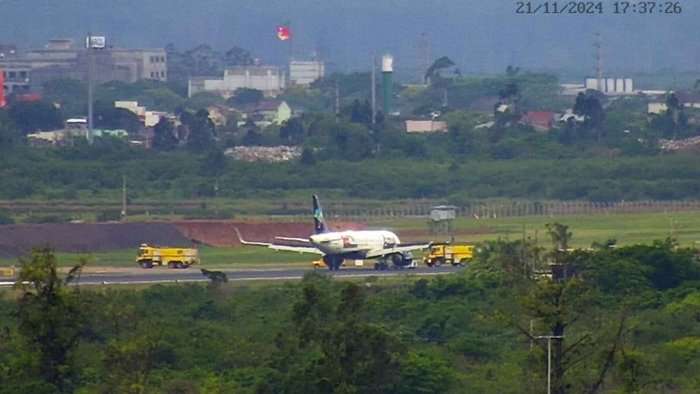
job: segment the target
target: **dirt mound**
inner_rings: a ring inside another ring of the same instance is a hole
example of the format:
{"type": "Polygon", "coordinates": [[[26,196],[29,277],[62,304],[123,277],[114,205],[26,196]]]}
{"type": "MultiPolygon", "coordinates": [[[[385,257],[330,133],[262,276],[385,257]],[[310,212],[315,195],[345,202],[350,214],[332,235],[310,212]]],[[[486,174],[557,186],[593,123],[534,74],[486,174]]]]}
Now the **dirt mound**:
{"type": "MultiPolygon", "coordinates": [[[[220,247],[240,246],[235,230],[237,227],[245,240],[263,242],[273,242],[275,236],[306,238],[313,232],[313,225],[307,222],[243,222],[221,221],[186,221],[182,222],[173,222],[174,226],[187,238],[203,244],[220,247]]],[[[332,223],[331,227],[335,230],[363,229],[363,225],[355,223],[343,222],[345,223],[332,223]]]]}
{"type": "Polygon", "coordinates": [[[190,245],[191,241],[180,232],[175,226],[164,223],[114,223],[112,224],[48,224],[26,225],[8,225],[0,226],[0,257],[15,257],[26,253],[35,247],[49,246],[60,252],[72,252],[87,253],[125,249],[138,247],[142,243],[149,243],[161,245],[190,245]]]}
{"type": "MultiPolygon", "coordinates": [[[[304,238],[313,232],[313,226],[307,222],[243,222],[221,221],[183,221],[170,223],[121,223],[99,224],[46,224],[24,225],[0,225],[0,257],[5,258],[16,257],[25,254],[35,247],[48,246],[59,252],[91,253],[136,248],[143,242],[158,245],[187,246],[196,243],[220,247],[240,246],[234,229],[238,228],[245,239],[253,241],[272,242],[275,236],[297,237],[304,238]]],[[[355,223],[333,223],[333,230],[362,229],[362,225],[355,223]]]]}

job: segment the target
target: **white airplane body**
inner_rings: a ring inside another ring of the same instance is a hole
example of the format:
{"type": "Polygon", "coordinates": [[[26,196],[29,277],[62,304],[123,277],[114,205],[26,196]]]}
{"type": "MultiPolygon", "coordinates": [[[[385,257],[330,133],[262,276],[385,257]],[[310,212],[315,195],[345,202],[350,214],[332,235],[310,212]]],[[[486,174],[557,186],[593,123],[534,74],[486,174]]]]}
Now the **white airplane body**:
{"type": "Polygon", "coordinates": [[[385,267],[390,263],[398,267],[412,266],[412,251],[425,249],[429,247],[430,243],[402,244],[396,234],[390,231],[382,230],[374,230],[331,232],[327,232],[323,219],[323,215],[317,197],[313,195],[314,209],[315,233],[306,238],[276,237],[277,240],[291,242],[296,245],[245,241],[238,230],[236,229],[240,242],[245,245],[260,246],[267,247],[274,250],[316,254],[322,256],[325,263],[332,270],[338,270],[344,259],[364,260],[369,259],[380,259],[378,267],[385,267]]]}

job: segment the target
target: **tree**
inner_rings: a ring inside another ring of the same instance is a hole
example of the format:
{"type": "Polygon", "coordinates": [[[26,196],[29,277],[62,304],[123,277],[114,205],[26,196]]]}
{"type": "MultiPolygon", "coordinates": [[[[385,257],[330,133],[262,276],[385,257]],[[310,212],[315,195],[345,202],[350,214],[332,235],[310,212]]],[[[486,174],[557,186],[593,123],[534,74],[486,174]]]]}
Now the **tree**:
{"type": "Polygon", "coordinates": [[[313,148],[308,147],[304,147],[300,158],[300,162],[302,165],[309,166],[316,164],[316,160],[315,155],[313,151],[313,148]]]}
{"type": "Polygon", "coordinates": [[[181,118],[182,122],[189,128],[189,134],[187,140],[187,147],[192,150],[201,152],[211,149],[215,143],[215,136],[216,130],[215,126],[209,117],[209,113],[205,110],[200,110],[194,115],[185,112],[181,118]]]}
{"type": "Polygon", "coordinates": [[[234,106],[243,106],[256,105],[263,100],[264,96],[262,91],[256,89],[244,88],[239,88],[234,91],[234,95],[227,101],[234,106]]]}
{"type": "Polygon", "coordinates": [[[26,134],[38,130],[54,130],[63,127],[63,116],[59,110],[53,105],[44,101],[36,102],[18,102],[13,104],[9,109],[9,113],[10,117],[20,130],[26,134]]]}
{"type": "Polygon", "coordinates": [[[213,149],[205,156],[201,163],[200,170],[203,176],[213,177],[218,177],[225,173],[226,167],[226,157],[221,149],[213,149]]]}
{"type": "Polygon", "coordinates": [[[666,101],[667,111],[660,117],[658,117],[652,121],[652,127],[659,129],[662,131],[665,137],[676,139],[687,128],[688,120],[687,115],[683,112],[684,106],[673,92],[666,97],[666,101]]]}
{"type": "Polygon", "coordinates": [[[358,161],[369,158],[372,154],[372,140],[367,129],[363,126],[352,124],[341,124],[332,131],[332,135],[334,146],[331,152],[333,155],[347,160],[358,161]]]}
{"type": "Polygon", "coordinates": [[[305,277],[301,296],[292,309],[293,331],[279,334],[277,342],[278,351],[271,364],[282,376],[278,375],[267,389],[272,392],[341,393],[376,393],[395,392],[401,377],[401,360],[405,350],[399,340],[384,329],[366,322],[362,315],[365,309],[365,295],[363,289],[354,283],[344,285],[340,292],[339,300],[335,301],[330,296],[332,281],[315,274],[305,277]]]}
{"type": "Polygon", "coordinates": [[[0,109],[0,150],[2,150],[11,147],[17,143],[21,137],[21,134],[10,117],[6,111],[0,109]]]}
{"type": "Polygon", "coordinates": [[[442,77],[441,76],[440,71],[446,69],[455,65],[453,61],[446,56],[442,56],[434,61],[432,65],[426,70],[425,77],[424,75],[425,80],[432,84],[442,77]]]}
{"type": "Polygon", "coordinates": [[[370,103],[365,99],[361,104],[360,100],[355,99],[352,104],[350,116],[350,121],[353,123],[361,123],[367,125],[371,125],[372,112],[370,103]]]}
{"type": "Polygon", "coordinates": [[[143,126],[137,115],[130,111],[122,108],[116,108],[111,104],[104,102],[97,102],[95,105],[95,124],[96,128],[113,129],[121,129],[125,130],[130,134],[136,134],[143,126]]]}
{"type": "Polygon", "coordinates": [[[298,144],[303,143],[306,134],[303,123],[301,119],[297,117],[288,120],[284,123],[280,129],[280,138],[290,144],[298,144]]]}
{"type": "Polygon", "coordinates": [[[18,317],[20,333],[29,345],[36,353],[38,361],[38,376],[58,392],[72,392],[74,372],[71,361],[71,355],[85,329],[85,316],[82,312],[78,290],[68,291],[65,286],[78,278],[85,263],[75,266],[63,281],[58,275],[58,264],[52,249],[34,249],[29,257],[20,259],[21,268],[16,288],[21,291],[18,308],[18,317]]]}
{"type": "Polygon", "coordinates": [[[225,64],[228,66],[248,66],[254,64],[254,60],[252,56],[248,50],[241,48],[237,46],[234,46],[225,53],[224,58],[225,64]]]}
{"type": "Polygon", "coordinates": [[[592,91],[588,91],[587,93],[580,93],[577,95],[573,111],[576,115],[584,116],[584,129],[597,132],[597,137],[599,141],[603,132],[602,128],[605,117],[605,113],[601,103],[601,101],[596,92],[592,91]]]}
{"type": "Polygon", "coordinates": [[[176,148],[178,144],[178,140],[175,134],[174,126],[169,120],[164,117],[163,116],[153,129],[153,148],[157,150],[166,151],[170,151],[176,148]]]}

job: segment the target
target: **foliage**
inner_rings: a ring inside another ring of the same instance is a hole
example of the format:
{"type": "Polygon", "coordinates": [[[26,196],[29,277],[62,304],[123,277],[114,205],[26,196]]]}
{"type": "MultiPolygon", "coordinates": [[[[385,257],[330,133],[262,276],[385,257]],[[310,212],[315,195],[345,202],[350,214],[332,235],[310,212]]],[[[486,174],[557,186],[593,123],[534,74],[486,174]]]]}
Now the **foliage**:
{"type": "Polygon", "coordinates": [[[74,384],[73,379],[76,371],[71,368],[71,358],[84,329],[84,316],[79,305],[78,293],[67,291],[64,287],[80,275],[81,265],[74,267],[65,280],[59,278],[57,270],[57,260],[50,249],[38,249],[33,251],[30,257],[20,260],[20,271],[16,288],[21,291],[17,315],[19,333],[31,351],[36,353],[36,365],[27,366],[35,371],[44,384],[60,392],[71,392],[74,384]]]}
{"type": "MultiPolygon", "coordinates": [[[[130,393],[153,392],[331,393],[457,393],[464,392],[541,393],[546,389],[547,342],[530,336],[563,333],[564,339],[552,341],[555,392],[642,392],[692,392],[697,386],[700,301],[698,263],[692,251],[675,248],[671,241],[627,247],[569,251],[561,261],[572,269],[560,280],[542,275],[551,255],[527,239],[515,241],[497,240],[479,246],[475,260],[463,272],[421,279],[338,281],[312,271],[299,283],[252,285],[230,284],[215,271],[206,271],[216,284],[155,286],[144,289],[112,288],[69,289],[58,276],[56,259],[48,250],[39,250],[23,261],[18,298],[0,298],[0,392],[81,392],[130,393]]],[[[565,225],[552,224],[557,234],[570,233],[565,225]]],[[[75,281],[80,265],[69,274],[69,281],[75,281]]]]}
{"type": "Polygon", "coordinates": [[[54,130],[63,127],[63,116],[60,111],[51,104],[45,101],[38,101],[36,102],[15,102],[9,109],[8,114],[16,126],[25,134],[40,130],[54,130]]]}
{"type": "Polygon", "coordinates": [[[237,88],[234,94],[228,101],[228,103],[234,106],[245,106],[256,105],[263,100],[264,96],[262,91],[256,89],[244,88],[237,88]]]}
{"type": "Polygon", "coordinates": [[[216,133],[216,129],[206,110],[200,110],[194,115],[186,112],[181,115],[181,122],[187,127],[189,131],[187,139],[187,147],[191,150],[197,152],[202,152],[210,149],[214,146],[216,133]]]}
{"type": "Polygon", "coordinates": [[[162,151],[171,151],[176,148],[178,144],[178,140],[175,133],[173,124],[163,116],[153,129],[153,140],[152,144],[154,149],[162,151]]]}
{"type": "Polygon", "coordinates": [[[125,130],[130,134],[135,134],[142,129],[142,125],[137,115],[130,111],[122,108],[115,108],[113,103],[96,102],[95,105],[94,116],[96,128],[109,129],[120,129],[125,130]]]}

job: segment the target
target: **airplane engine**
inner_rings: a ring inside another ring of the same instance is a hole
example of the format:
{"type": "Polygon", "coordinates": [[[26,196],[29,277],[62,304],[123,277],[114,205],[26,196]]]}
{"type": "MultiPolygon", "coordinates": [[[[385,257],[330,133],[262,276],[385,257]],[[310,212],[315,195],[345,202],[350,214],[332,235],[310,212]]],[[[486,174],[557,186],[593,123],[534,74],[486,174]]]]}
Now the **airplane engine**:
{"type": "Polygon", "coordinates": [[[396,253],[388,255],[378,261],[375,265],[375,269],[383,270],[387,269],[392,266],[399,269],[406,268],[410,268],[414,267],[413,257],[412,253],[408,252],[402,253],[396,253]]]}

